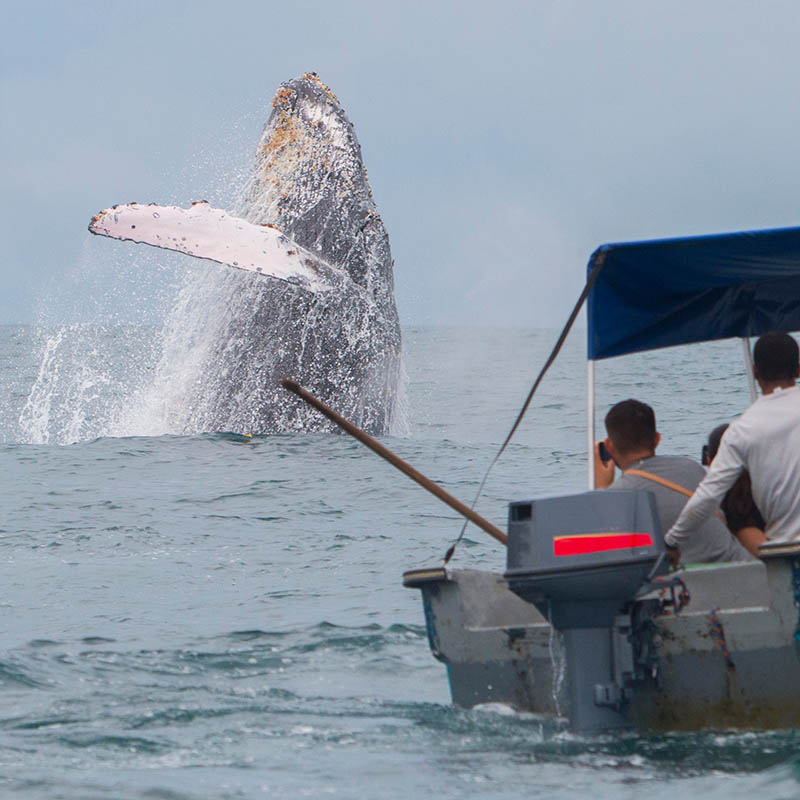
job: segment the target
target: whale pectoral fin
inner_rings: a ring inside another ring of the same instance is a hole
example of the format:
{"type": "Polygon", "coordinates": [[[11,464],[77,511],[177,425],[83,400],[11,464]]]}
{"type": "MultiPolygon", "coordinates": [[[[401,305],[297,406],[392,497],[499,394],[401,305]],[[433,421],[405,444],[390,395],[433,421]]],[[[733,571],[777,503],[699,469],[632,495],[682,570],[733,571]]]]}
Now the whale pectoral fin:
{"type": "Polygon", "coordinates": [[[114,206],[99,213],[90,222],[89,231],[95,234],[164,248],[299,285],[313,293],[330,288],[346,276],[313,253],[299,246],[274,227],[267,225],[256,225],[212,207],[205,201],[193,203],[188,209],[172,206],[131,204],[114,206]]]}

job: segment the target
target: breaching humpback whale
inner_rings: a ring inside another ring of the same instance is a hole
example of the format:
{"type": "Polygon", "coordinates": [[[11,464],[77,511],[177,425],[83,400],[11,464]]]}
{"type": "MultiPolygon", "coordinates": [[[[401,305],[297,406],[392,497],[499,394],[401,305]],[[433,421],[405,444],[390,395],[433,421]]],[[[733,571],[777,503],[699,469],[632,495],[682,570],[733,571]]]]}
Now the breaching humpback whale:
{"type": "Polygon", "coordinates": [[[238,268],[230,295],[219,299],[222,325],[206,355],[187,401],[191,406],[192,429],[210,431],[226,430],[256,433],[327,429],[328,423],[280,388],[279,379],[286,376],[301,383],[368,432],[388,433],[395,411],[400,370],[400,331],[393,290],[393,266],[388,237],[372,196],[355,131],[334,94],[313,72],[281,85],[272,102],[272,112],[258,144],[255,168],[245,195],[242,216],[234,216],[200,201],[189,208],[133,204],[106,209],[93,218],[88,229],[93,233],[179,251],[238,268]]]}

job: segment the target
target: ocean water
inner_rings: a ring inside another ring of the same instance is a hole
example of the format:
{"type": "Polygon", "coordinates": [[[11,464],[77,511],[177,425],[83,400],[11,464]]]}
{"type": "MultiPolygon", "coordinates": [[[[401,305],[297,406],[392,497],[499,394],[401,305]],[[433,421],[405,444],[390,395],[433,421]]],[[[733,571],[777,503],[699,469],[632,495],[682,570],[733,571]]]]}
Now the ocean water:
{"type": "MultiPolygon", "coordinates": [[[[176,434],[164,430],[164,413],[150,434],[141,387],[156,355],[158,330],[142,325],[0,326],[0,570],[0,796],[27,798],[142,798],[168,800],[274,797],[406,798],[417,797],[669,798],[682,793],[711,798],[795,798],[800,796],[799,732],[703,731],[691,734],[574,736],[561,721],[494,706],[467,710],[451,706],[445,670],[429,653],[419,595],[400,584],[403,570],[437,563],[461,527],[455,513],[343,434],[292,434],[248,438],[240,432],[176,434]]],[[[407,420],[384,444],[468,503],[557,336],[557,331],[413,328],[404,330],[407,420]]],[[[655,406],[664,451],[697,457],[705,434],[749,403],[739,342],[720,342],[599,363],[597,370],[599,415],[617,399],[635,396],[655,406]]],[[[539,391],[517,436],[488,479],[476,509],[503,528],[508,500],[584,490],[586,483],[584,333],[576,330],[539,391]]],[[[502,570],[503,548],[471,527],[452,564],[502,570]]]]}

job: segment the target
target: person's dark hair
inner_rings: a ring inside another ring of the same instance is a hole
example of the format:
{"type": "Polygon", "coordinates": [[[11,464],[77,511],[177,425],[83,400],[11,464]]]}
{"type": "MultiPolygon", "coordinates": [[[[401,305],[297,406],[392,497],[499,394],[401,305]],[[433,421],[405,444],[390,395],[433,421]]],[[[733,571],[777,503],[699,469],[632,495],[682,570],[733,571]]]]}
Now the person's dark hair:
{"type": "Polygon", "coordinates": [[[709,433],[707,444],[703,446],[701,460],[703,466],[709,466],[711,462],[717,454],[720,445],[721,439],[728,427],[727,423],[716,427],[709,433]]]}
{"type": "Polygon", "coordinates": [[[771,332],[761,336],[755,344],[753,356],[754,364],[760,378],[765,381],[791,380],[797,377],[799,360],[800,356],[797,343],[793,337],[786,333],[780,332],[771,332]]]}
{"type": "Polygon", "coordinates": [[[648,405],[634,399],[629,399],[615,404],[609,411],[605,418],[605,425],[609,437],[622,456],[638,450],[655,448],[656,430],[655,416],[652,408],[648,405]]]}

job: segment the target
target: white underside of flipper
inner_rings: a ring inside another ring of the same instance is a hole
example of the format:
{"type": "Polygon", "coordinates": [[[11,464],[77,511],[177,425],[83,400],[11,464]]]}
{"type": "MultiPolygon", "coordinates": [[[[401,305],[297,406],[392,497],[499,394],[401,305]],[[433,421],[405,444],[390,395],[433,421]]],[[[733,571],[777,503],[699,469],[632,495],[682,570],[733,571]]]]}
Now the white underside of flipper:
{"type": "Polygon", "coordinates": [[[274,227],[267,225],[255,225],[201,201],[187,208],[133,203],[104,209],[92,219],[89,229],[92,233],[122,240],[127,240],[184,253],[301,286],[311,292],[322,291],[349,279],[345,272],[332,266],[310,251],[302,248],[274,227]]]}

